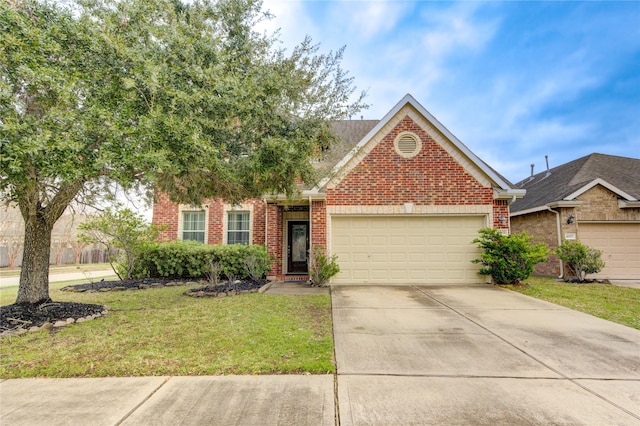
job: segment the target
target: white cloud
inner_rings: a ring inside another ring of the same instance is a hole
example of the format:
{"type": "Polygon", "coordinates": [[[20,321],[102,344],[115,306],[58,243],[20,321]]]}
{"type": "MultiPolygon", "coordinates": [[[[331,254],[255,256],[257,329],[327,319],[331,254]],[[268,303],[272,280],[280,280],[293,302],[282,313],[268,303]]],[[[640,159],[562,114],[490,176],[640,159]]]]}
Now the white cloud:
{"type": "Polygon", "coordinates": [[[345,13],[345,3],[339,2],[334,3],[335,9],[334,17],[347,17],[349,21],[345,23],[351,28],[351,31],[357,34],[361,41],[366,41],[371,39],[388,33],[396,27],[398,23],[411,7],[411,4],[407,2],[392,2],[371,1],[367,2],[361,2],[351,3],[349,8],[350,12],[345,13]]]}
{"type": "Polygon", "coordinates": [[[304,6],[304,1],[292,0],[265,0],[263,3],[263,11],[267,11],[274,15],[272,19],[261,22],[255,30],[271,33],[280,30],[279,40],[283,43],[283,47],[290,49],[298,44],[308,35],[315,33],[317,26],[313,19],[307,15],[304,6]]]}
{"type": "Polygon", "coordinates": [[[425,31],[421,38],[426,56],[432,60],[439,61],[452,54],[457,53],[462,49],[469,51],[480,51],[494,36],[499,25],[499,19],[488,20],[475,16],[479,6],[475,3],[459,3],[450,8],[438,10],[429,9],[422,14],[425,31]]]}

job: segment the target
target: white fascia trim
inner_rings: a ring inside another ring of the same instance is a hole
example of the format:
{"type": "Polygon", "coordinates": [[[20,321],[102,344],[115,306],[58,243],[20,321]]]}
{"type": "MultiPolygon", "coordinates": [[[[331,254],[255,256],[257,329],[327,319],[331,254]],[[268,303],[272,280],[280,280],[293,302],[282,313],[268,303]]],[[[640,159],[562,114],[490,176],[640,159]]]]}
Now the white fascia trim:
{"type": "Polygon", "coordinates": [[[494,198],[498,200],[503,200],[507,199],[509,200],[518,199],[523,198],[526,194],[526,189],[508,189],[504,190],[500,189],[496,189],[494,198]]]}
{"type": "Polygon", "coordinates": [[[559,200],[561,201],[556,201],[551,203],[547,203],[549,204],[545,205],[551,208],[567,208],[578,207],[582,205],[583,203],[582,201],[572,200],[559,200]]]}
{"type": "Polygon", "coordinates": [[[266,196],[262,198],[266,202],[289,202],[293,204],[300,203],[306,204],[311,200],[315,201],[320,200],[326,200],[326,194],[318,192],[315,188],[311,190],[305,190],[301,192],[299,197],[291,198],[284,194],[281,194],[266,196]]]}
{"type": "Polygon", "coordinates": [[[640,208],[640,201],[634,201],[618,200],[619,208],[623,209],[626,208],[640,208]]]}
{"type": "Polygon", "coordinates": [[[597,178],[581,188],[564,198],[564,200],[572,200],[589,190],[595,186],[600,185],[604,187],[618,195],[624,198],[628,201],[638,201],[637,199],[618,188],[604,180],[600,178],[597,178]]]}
{"type": "Polygon", "coordinates": [[[542,211],[547,211],[548,209],[546,205],[542,205],[544,206],[539,206],[523,210],[516,212],[510,212],[510,217],[513,217],[535,213],[542,211]]]}
{"type": "Polygon", "coordinates": [[[356,146],[340,161],[334,167],[329,177],[322,179],[318,185],[313,190],[317,190],[326,186],[328,182],[338,175],[339,170],[347,164],[373,136],[386,126],[397,113],[408,104],[414,108],[436,127],[439,131],[465,155],[481,170],[491,179],[499,185],[500,189],[511,190],[511,188],[508,184],[489,168],[454,135],[411,95],[407,94],[388,112],[368,134],[364,136],[356,146]]]}
{"type": "Polygon", "coordinates": [[[582,205],[582,201],[559,201],[551,203],[534,207],[516,212],[510,212],[510,217],[514,217],[524,215],[535,213],[543,211],[547,211],[551,208],[576,207],[582,205]]]}

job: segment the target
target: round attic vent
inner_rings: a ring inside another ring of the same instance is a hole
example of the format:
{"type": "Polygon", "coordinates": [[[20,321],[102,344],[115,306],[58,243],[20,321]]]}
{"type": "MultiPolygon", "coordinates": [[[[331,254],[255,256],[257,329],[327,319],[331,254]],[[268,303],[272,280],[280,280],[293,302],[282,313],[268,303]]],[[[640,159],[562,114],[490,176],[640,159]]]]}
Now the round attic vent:
{"type": "Polygon", "coordinates": [[[411,158],[417,155],[421,148],[421,142],[415,134],[407,132],[403,132],[397,136],[394,142],[394,146],[397,153],[401,156],[405,158],[411,158]]]}

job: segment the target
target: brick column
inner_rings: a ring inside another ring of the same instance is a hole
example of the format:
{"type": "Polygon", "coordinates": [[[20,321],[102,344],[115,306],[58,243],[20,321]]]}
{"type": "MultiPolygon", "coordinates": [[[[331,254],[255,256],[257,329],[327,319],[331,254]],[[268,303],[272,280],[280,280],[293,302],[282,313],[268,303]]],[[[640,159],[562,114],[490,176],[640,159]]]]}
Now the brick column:
{"type": "Polygon", "coordinates": [[[325,201],[312,201],[311,211],[312,217],[310,218],[311,222],[311,229],[312,233],[311,240],[313,246],[311,250],[315,247],[324,247],[326,252],[327,237],[326,239],[326,206],[325,201]]]}
{"type": "Polygon", "coordinates": [[[268,276],[277,276],[282,274],[282,235],[283,221],[282,208],[281,208],[274,204],[267,204],[266,208],[267,224],[267,252],[273,256],[273,262],[268,276]]]}
{"type": "Polygon", "coordinates": [[[509,230],[509,209],[507,200],[493,200],[493,228],[500,229],[509,230]],[[500,222],[500,216],[504,216],[504,222],[500,222]]]}

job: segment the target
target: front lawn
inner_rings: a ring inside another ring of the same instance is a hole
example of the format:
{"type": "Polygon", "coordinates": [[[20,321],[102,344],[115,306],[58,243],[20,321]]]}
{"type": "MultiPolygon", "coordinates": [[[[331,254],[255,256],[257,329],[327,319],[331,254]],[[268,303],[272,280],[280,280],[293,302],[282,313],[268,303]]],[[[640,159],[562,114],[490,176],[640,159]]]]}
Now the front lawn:
{"type": "Polygon", "coordinates": [[[623,287],[607,284],[571,284],[563,282],[558,282],[551,278],[531,277],[526,281],[530,286],[504,286],[510,289],[536,298],[544,300],[611,321],[635,328],[640,330],[640,289],[623,287]]]}
{"type": "Polygon", "coordinates": [[[5,338],[0,341],[0,378],[31,377],[93,377],[116,376],[191,375],[310,373],[334,373],[331,309],[330,297],[326,295],[295,296],[252,294],[221,298],[191,298],[182,294],[188,287],[183,286],[131,291],[95,293],[70,293],[52,289],[51,296],[54,300],[107,305],[110,309],[108,315],[99,319],[51,330],[43,330],[5,338]]]}

